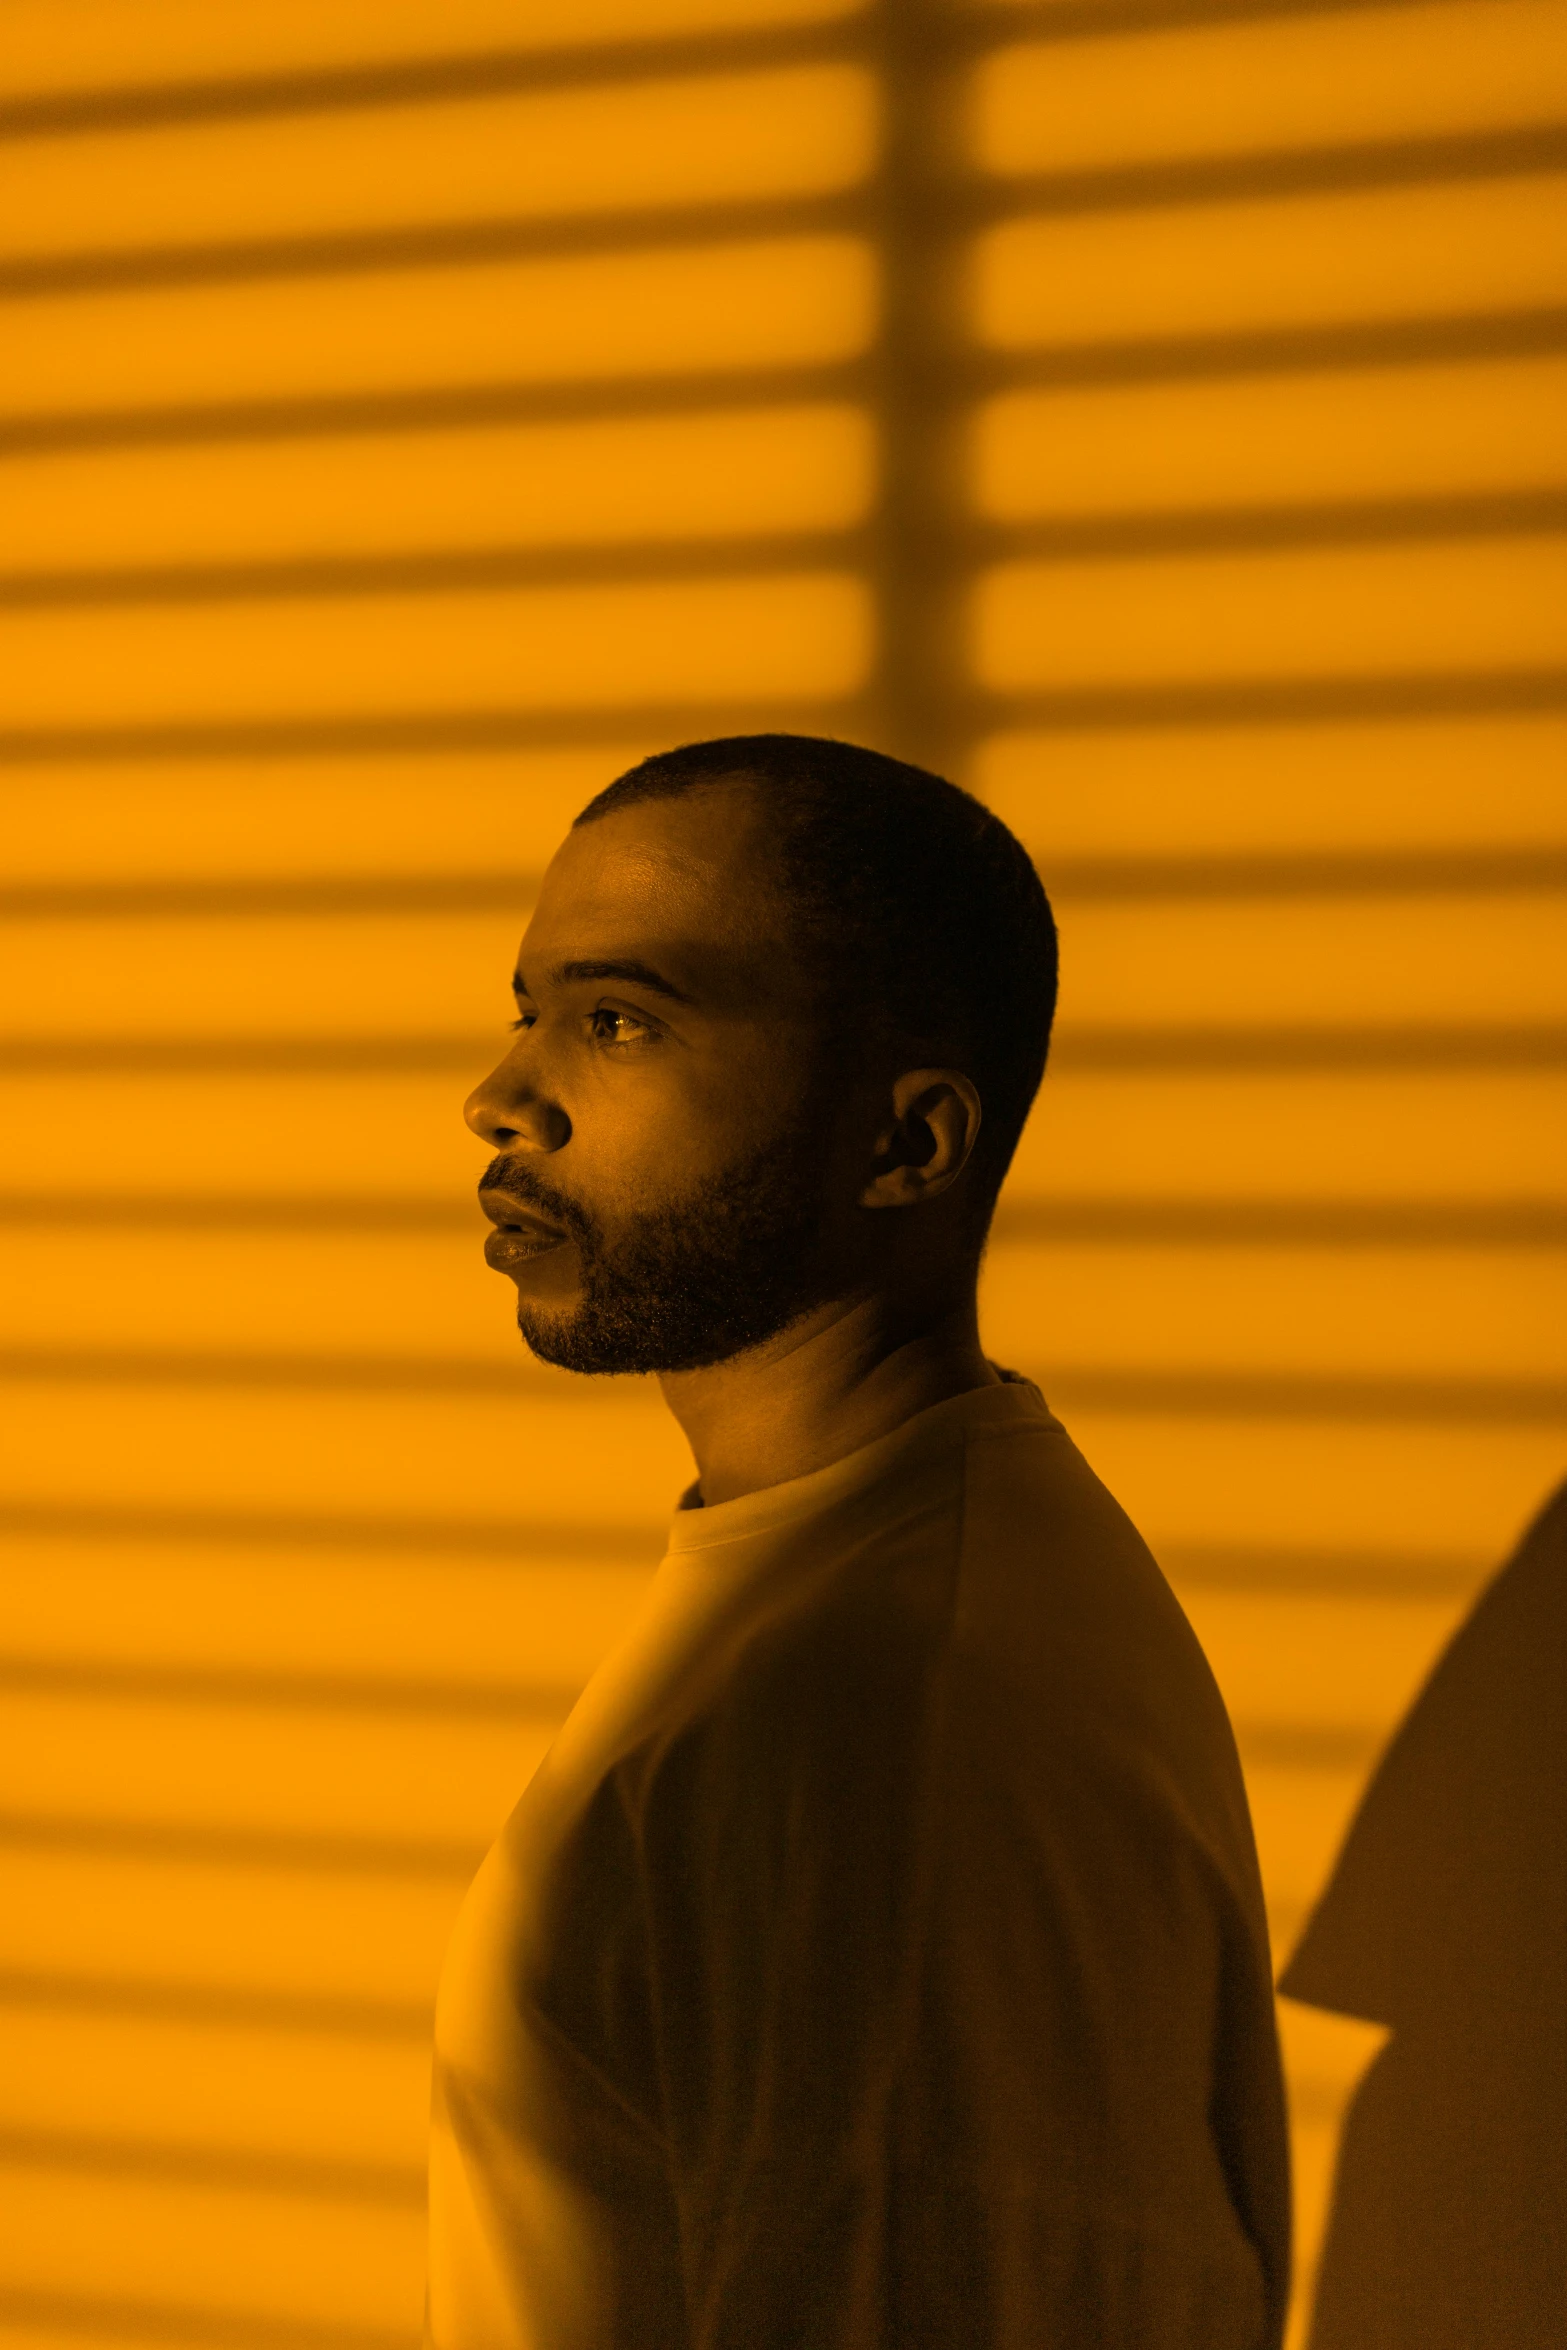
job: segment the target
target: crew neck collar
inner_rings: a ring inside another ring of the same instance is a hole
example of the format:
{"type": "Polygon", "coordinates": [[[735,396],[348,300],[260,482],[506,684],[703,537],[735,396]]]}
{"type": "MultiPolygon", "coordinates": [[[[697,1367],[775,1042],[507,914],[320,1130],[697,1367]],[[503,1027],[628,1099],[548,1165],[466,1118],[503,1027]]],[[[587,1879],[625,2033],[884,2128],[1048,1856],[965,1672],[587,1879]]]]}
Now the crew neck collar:
{"type": "Polygon", "coordinates": [[[819,1513],[880,1482],[909,1454],[933,1456],[961,1443],[977,1429],[1029,1423],[1054,1424],[1038,1388],[1019,1374],[1003,1371],[999,1382],[964,1392],[918,1412],[887,1435],[814,1472],[713,1505],[703,1505],[695,1483],[683,1494],[671,1527],[668,1552],[686,1554],[777,1530],[819,1513]]]}

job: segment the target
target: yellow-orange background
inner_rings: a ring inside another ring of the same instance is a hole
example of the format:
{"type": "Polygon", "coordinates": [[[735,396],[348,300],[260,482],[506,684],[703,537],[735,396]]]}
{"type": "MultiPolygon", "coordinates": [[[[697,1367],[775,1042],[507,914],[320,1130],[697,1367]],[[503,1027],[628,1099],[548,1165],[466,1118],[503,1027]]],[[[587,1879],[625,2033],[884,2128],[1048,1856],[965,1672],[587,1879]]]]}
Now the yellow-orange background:
{"type": "MultiPolygon", "coordinates": [[[[1059,901],[1065,970],[1058,1059],[1009,1187],[985,1285],[991,1349],[1036,1376],[1162,1555],[1226,1688],[1247,1764],[1277,1943],[1287,1949],[1387,1730],[1567,1451],[1567,922],[1567,3],[1483,0],[1349,7],[1087,0],[944,8],[894,0],[5,0],[0,12],[0,728],[6,762],[5,1607],[6,1756],[0,1802],[0,2334],[13,2343],[291,2344],[397,2350],[418,2328],[427,2016],[444,1933],[467,1874],[648,1570],[684,1463],[676,1431],[641,1382],[590,1391],[519,1362],[502,1289],[479,1263],[460,1097],[498,1048],[509,956],[535,876],[577,805],[643,750],[752,724],[836,731],[946,763],[1020,830],[1059,901]]],[[[1286,2014],[1306,2284],[1342,2100],[1375,2035],[1286,2014]]]]}

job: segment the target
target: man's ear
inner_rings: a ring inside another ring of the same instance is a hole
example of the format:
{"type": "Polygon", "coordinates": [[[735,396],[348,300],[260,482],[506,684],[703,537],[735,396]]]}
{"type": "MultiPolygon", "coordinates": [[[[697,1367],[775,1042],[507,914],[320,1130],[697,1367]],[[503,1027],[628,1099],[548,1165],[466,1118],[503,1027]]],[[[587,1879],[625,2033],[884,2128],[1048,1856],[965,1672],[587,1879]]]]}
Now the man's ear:
{"type": "Polygon", "coordinates": [[[871,1178],[859,1196],[859,1205],[874,1208],[914,1205],[945,1190],[959,1177],[971,1154],[982,1122],[980,1094],[967,1076],[953,1069],[919,1069],[902,1074],[893,1084],[890,1111],[877,1132],[871,1178]]]}

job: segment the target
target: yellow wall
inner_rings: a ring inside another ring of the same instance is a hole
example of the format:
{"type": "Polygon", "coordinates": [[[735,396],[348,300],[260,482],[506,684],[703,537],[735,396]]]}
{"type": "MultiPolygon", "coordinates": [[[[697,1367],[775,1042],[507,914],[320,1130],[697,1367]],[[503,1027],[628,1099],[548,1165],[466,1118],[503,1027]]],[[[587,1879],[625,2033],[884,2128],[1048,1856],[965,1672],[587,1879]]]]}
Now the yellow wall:
{"type": "MultiPolygon", "coordinates": [[[[1226,1687],[1248,1767],[1278,1943],[1289,1945],[1387,1729],[1567,1451],[1567,921],[1567,0],[1448,0],[1389,7],[1045,5],[874,13],[804,0],[5,0],[0,368],[0,721],[6,837],[4,1298],[7,1745],[0,1808],[0,2326],[14,2343],[404,2345],[419,2320],[426,2021],[444,1933],[465,1877],[653,1560],[683,1457],[656,1397],[636,1382],[595,1394],[518,1361],[504,1295],[479,1262],[460,1098],[495,1052],[528,885],[581,800],[647,748],[752,723],[836,730],[948,762],[1029,840],[1060,907],[1065,971],[1058,1060],[1010,1186],[985,1288],[993,1350],[1034,1373],[1163,1556],[1226,1687]]],[[[1369,2036],[1297,2010],[1286,2017],[1307,2274],[1341,2105],[1369,2036]]]]}

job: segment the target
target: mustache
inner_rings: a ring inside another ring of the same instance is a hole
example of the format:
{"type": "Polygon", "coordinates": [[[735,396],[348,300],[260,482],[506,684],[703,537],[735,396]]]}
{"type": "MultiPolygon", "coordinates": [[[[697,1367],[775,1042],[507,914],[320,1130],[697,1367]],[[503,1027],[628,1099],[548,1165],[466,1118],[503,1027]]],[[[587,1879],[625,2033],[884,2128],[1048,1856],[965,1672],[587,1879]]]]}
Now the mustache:
{"type": "Polygon", "coordinates": [[[506,1193],[556,1224],[570,1236],[579,1240],[592,1238],[596,1231],[594,1220],[582,1206],[543,1181],[524,1163],[498,1156],[490,1163],[480,1181],[479,1190],[506,1193]]]}

